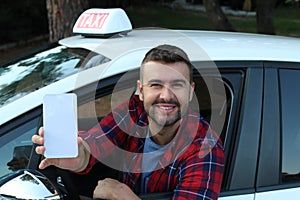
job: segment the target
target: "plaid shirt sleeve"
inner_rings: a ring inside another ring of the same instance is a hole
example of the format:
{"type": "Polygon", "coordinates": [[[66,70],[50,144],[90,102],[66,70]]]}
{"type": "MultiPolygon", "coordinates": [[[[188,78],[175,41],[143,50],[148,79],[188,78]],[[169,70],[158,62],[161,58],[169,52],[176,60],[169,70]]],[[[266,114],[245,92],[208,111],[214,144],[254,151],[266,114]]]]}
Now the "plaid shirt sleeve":
{"type": "Polygon", "coordinates": [[[143,113],[143,107],[142,103],[137,95],[132,95],[129,101],[122,104],[115,109],[109,114],[102,119],[96,126],[91,129],[87,131],[80,131],[79,136],[85,140],[88,144],[91,150],[91,156],[87,168],[83,171],[78,173],[83,174],[87,174],[92,168],[97,161],[102,158],[107,156],[115,150],[116,146],[121,147],[125,143],[128,136],[126,133],[131,132],[134,128],[137,123],[141,123],[146,121],[145,117],[143,113]]]}

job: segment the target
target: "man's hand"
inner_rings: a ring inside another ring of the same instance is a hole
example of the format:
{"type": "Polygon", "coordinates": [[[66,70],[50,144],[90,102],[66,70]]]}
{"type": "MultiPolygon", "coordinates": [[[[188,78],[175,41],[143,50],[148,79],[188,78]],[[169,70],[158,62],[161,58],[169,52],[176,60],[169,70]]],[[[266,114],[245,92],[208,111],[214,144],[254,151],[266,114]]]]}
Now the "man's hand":
{"type": "Polygon", "coordinates": [[[98,184],[94,191],[94,193],[93,198],[96,199],[97,198],[111,200],[129,200],[127,199],[134,200],[140,200],[140,198],[136,195],[134,193],[127,185],[116,180],[108,178],[106,178],[106,179],[98,181],[98,184]]]}
{"type": "MultiPolygon", "coordinates": [[[[39,166],[40,169],[43,169],[51,165],[53,165],[62,169],[66,169],[77,172],[81,171],[85,169],[89,161],[90,156],[89,149],[88,145],[84,142],[82,138],[78,137],[78,156],[75,158],[46,158],[42,160],[39,166]]],[[[44,143],[44,130],[42,126],[39,130],[38,135],[34,135],[32,138],[32,142],[41,145],[36,147],[36,153],[43,155],[44,155],[45,150],[44,143]]]]}

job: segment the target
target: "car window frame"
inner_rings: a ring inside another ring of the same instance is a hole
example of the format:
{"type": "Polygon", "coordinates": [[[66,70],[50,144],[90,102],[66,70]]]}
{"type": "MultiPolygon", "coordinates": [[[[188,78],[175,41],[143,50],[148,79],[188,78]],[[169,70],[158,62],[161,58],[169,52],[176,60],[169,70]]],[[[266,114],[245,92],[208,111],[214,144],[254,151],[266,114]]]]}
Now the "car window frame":
{"type": "Polygon", "coordinates": [[[281,182],[281,173],[282,146],[282,137],[281,106],[281,101],[280,82],[283,80],[280,80],[279,72],[281,69],[290,70],[300,70],[300,63],[296,62],[273,62],[269,61],[264,63],[265,71],[265,84],[267,84],[266,88],[272,91],[265,90],[264,99],[265,102],[270,102],[270,94],[269,97],[267,92],[276,94],[272,95],[273,105],[266,107],[267,110],[263,111],[264,118],[272,118],[275,122],[271,124],[267,123],[266,120],[262,122],[262,126],[266,127],[262,132],[262,141],[268,141],[270,136],[271,131],[277,132],[272,134],[275,139],[273,141],[275,146],[270,144],[274,144],[270,142],[262,142],[260,146],[260,153],[259,162],[264,163],[264,167],[258,167],[257,184],[256,188],[257,192],[264,192],[278,190],[284,190],[296,188],[300,188],[300,181],[296,182],[284,183],[281,182]],[[265,174],[268,174],[268,177],[274,177],[269,180],[264,180],[266,176],[265,174]],[[264,161],[267,154],[268,156],[268,162],[264,161]],[[274,169],[270,171],[270,169],[274,168],[274,164],[278,164],[274,169]],[[278,127],[274,127],[274,123],[275,125],[277,121],[278,127]],[[270,111],[272,111],[273,115],[270,115],[270,111]],[[278,97],[274,99],[274,97],[278,97]]]}
{"type": "Polygon", "coordinates": [[[243,80],[240,89],[237,101],[235,102],[238,104],[236,108],[233,112],[234,116],[232,117],[233,121],[229,124],[230,128],[229,133],[230,139],[227,145],[231,147],[224,151],[226,155],[225,171],[223,181],[223,186],[219,197],[226,197],[234,195],[250,195],[255,193],[255,188],[256,170],[258,151],[260,128],[260,118],[252,119],[251,113],[256,113],[259,117],[261,114],[261,108],[263,76],[262,63],[261,61],[221,61],[216,63],[219,69],[223,69],[236,71],[241,69],[244,73],[242,78],[243,80]],[[249,127],[254,127],[254,134],[249,134],[249,127]],[[246,149],[244,148],[251,140],[253,145],[246,149]],[[257,93],[257,97],[252,95],[252,92],[257,93]],[[250,109],[249,107],[254,106],[255,104],[255,109],[250,109]]]}

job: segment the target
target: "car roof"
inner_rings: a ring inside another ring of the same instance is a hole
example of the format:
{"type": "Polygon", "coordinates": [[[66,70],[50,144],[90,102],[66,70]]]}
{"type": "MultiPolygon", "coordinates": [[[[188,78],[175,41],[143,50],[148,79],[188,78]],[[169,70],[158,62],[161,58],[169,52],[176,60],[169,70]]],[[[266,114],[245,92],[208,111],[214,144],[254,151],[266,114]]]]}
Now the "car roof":
{"type": "Polygon", "coordinates": [[[143,29],[136,29],[123,36],[106,39],[86,38],[82,36],[75,36],[60,41],[60,43],[69,47],[74,47],[85,48],[94,51],[112,59],[121,54],[127,51],[131,51],[143,47],[153,47],[165,43],[171,43],[184,49],[189,55],[191,60],[204,60],[208,59],[216,61],[241,60],[252,60],[275,61],[290,61],[288,62],[300,61],[298,54],[300,47],[300,38],[273,35],[269,35],[249,33],[213,31],[189,30],[174,30],[155,28],[145,28],[143,29]],[[200,57],[194,51],[198,48],[206,52],[208,57],[200,57]],[[289,53],[283,53],[288,49],[289,53]]]}
{"type": "Polygon", "coordinates": [[[138,68],[145,53],[152,47],[162,44],[171,44],[180,47],[187,52],[191,61],[233,61],[237,60],[244,61],[277,61],[300,62],[299,51],[300,53],[300,39],[290,37],[244,33],[189,30],[173,30],[153,28],[145,28],[141,29],[137,29],[125,34],[118,34],[112,37],[107,38],[103,37],[86,37],[81,35],[77,35],[60,40],[59,43],[70,48],[83,48],[103,55],[112,60],[110,62],[85,70],[67,77],[42,88],[10,103],[0,108],[0,125],[42,104],[42,99],[45,94],[50,94],[65,93],[84,86],[106,77],[133,69],[138,68]]]}

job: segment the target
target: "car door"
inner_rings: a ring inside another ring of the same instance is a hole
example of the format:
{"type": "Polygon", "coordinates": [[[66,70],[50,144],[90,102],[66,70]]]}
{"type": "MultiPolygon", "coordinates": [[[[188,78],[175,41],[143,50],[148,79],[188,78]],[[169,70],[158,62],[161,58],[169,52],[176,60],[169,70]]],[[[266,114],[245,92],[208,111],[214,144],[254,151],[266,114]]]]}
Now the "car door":
{"type": "Polygon", "coordinates": [[[300,96],[299,88],[300,82],[300,63],[269,62],[265,64],[264,107],[263,114],[262,133],[259,164],[257,182],[257,191],[255,199],[260,200],[298,199],[300,194],[300,162],[299,158],[300,148],[299,144],[300,140],[300,129],[299,118],[300,106],[299,108],[300,96]]]}
{"type": "MultiPolygon", "coordinates": [[[[226,161],[224,177],[220,199],[254,199],[254,185],[256,169],[256,163],[258,151],[258,141],[261,119],[255,116],[260,116],[262,105],[262,70],[259,63],[251,62],[217,62],[221,74],[216,74],[208,69],[203,71],[203,74],[195,76],[195,83],[201,87],[196,90],[201,110],[208,122],[210,119],[207,103],[207,96],[211,96],[204,86],[203,77],[212,82],[216,91],[214,95],[218,95],[218,89],[220,85],[225,85],[227,99],[226,104],[220,103],[218,109],[220,116],[226,116],[225,125],[222,130],[221,139],[222,137],[225,147],[226,161]],[[226,108],[226,112],[224,112],[224,104],[226,108]],[[243,147],[248,146],[248,148],[243,147]]],[[[96,84],[92,84],[78,90],[74,91],[78,96],[79,106],[78,110],[79,118],[79,127],[84,130],[91,128],[94,124],[111,110],[111,106],[119,103],[134,91],[136,80],[139,74],[137,70],[129,74],[126,79],[122,78],[122,74],[105,79],[96,84]],[[112,96],[116,102],[112,104],[112,96]]],[[[73,177],[73,183],[78,187],[76,192],[90,197],[97,181],[105,176],[110,175],[115,176],[115,174],[111,174],[101,165],[90,174],[84,177],[80,176],[73,177]]],[[[27,115],[26,122],[34,121],[33,125],[30,126],[32,131],[28,133],[28,138],[35,134],[38,128],[41,124],[40,118],[42,109],[38,108],[33,114],[27,115]]],[[[15,128],[22,125],[24,121],[19,121],[21,122],[1,127],[1,136],[7,134],[15,128]]],[[[40,157],[36,157],[31,160],[31,167],[36,168],[40,157]]]]}

